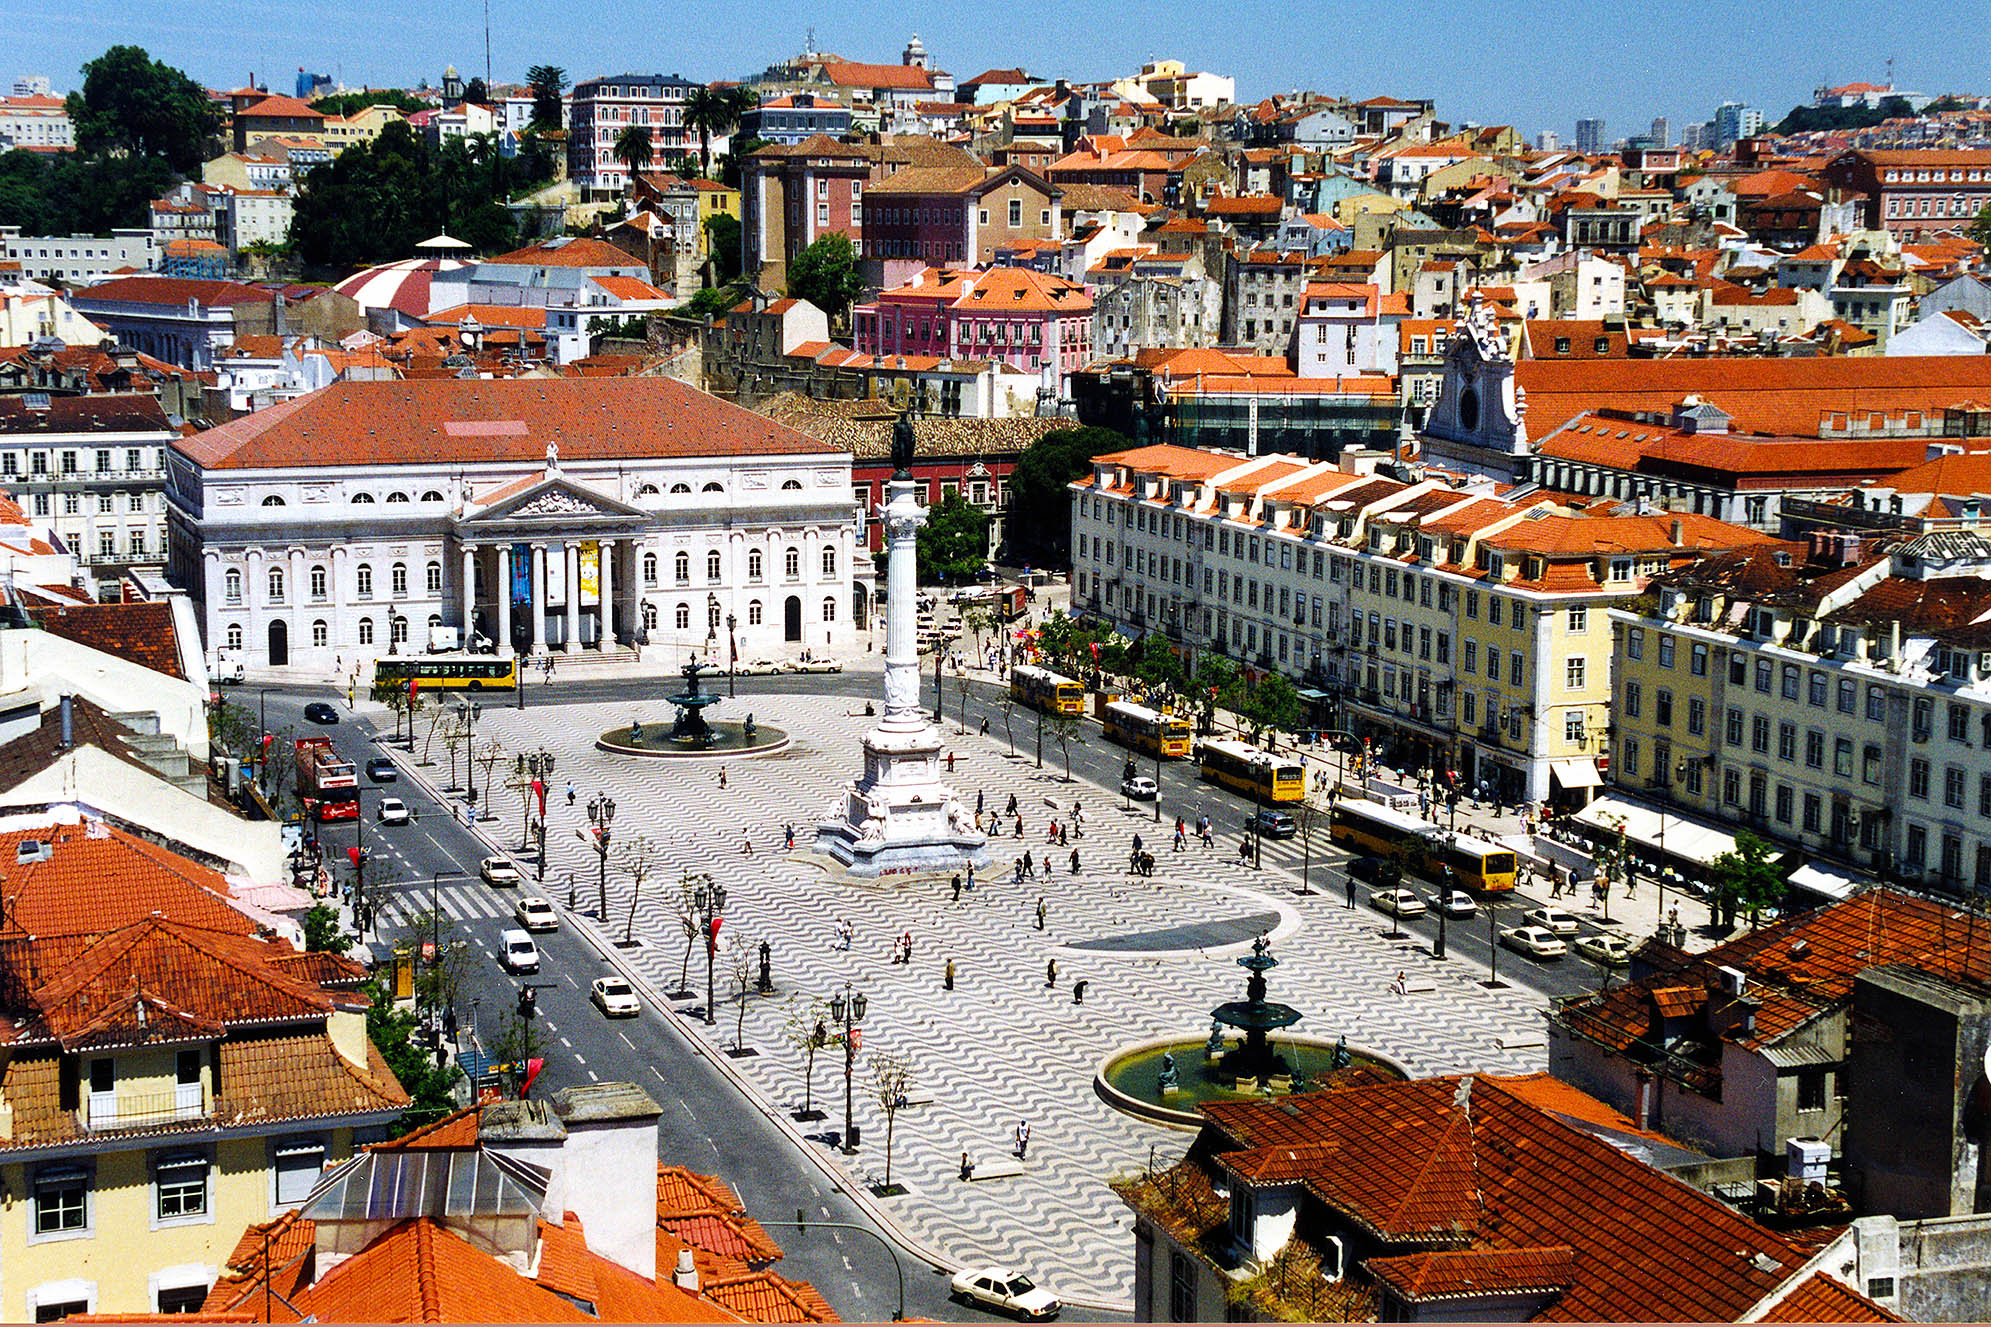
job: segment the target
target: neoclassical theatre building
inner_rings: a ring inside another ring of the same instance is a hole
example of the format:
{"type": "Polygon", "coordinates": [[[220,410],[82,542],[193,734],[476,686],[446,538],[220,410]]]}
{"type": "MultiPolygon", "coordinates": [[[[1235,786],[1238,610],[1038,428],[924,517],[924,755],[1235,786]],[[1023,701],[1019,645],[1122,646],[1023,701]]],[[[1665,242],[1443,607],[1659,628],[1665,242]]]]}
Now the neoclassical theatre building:
{"type": "Polygon", "coordinates": [[[732,632],[741,660],[848,650],[867,612],[868,562],[859,568],[850,454],[677,382],[658,378],[345,382],[177,441],[169,456],[169,575],[197,601],[209,651],[234,650],[249,665],[330,667],[375,656],[426,651],[435,625],[479,634],[520,655],[648,647],[706,651],[723,666],[732,632]]]}

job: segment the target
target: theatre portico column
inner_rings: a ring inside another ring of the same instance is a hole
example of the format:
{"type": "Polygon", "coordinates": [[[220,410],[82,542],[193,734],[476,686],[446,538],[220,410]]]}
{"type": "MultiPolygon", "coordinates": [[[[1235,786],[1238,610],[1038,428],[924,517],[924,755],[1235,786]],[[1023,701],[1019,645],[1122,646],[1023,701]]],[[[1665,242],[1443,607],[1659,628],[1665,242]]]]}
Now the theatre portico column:
{"type": "Polygon", "coordinates": [[[463,647],[468,648],[475,624],[476,564],[477,547],[466,543],[462,549],[462,571],[461,588],[462,606],[460,622],[463,647]]]}
{"type": "Polygon", "coordinates": [[[579,637],[579,601],[580,595],[579,572],[579,542],[570,539],[563,541],[564,567],[564,609],[565,621],[564,650],[571,653],[581,648],[579,637]]]}
{"type": "Polygon", "coordinates": [[[546,651],[546,606],[547,550],[545,544],[533,543],[529,550],[532,598],[530,610],[532,627],[531,642],[531,655],[538,656],[546,651]]]}
{"type": "Polygon", "coordinates": [[[513,575],[511,546],[500,544],[497,549],[497,647],[499,655],[509,657],[516,653],[512,638],[512,624],[511,619],[513,575]]]}
{"type": "Polygon", "coordinates": [[[614,583],[613,568],[618,545],[615,541],[603,540],[598,543],[598,650],[605,652],[615,648],[613,587],[614,583]]]}

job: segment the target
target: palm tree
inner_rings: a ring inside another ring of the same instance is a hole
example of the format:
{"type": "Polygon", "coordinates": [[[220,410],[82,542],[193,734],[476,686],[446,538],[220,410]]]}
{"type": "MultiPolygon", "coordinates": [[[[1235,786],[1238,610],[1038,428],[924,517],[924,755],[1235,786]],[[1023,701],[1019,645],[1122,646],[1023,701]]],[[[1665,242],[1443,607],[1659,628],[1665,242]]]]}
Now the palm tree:
{"type": "Polygon", "coordinates": [[[617,137],[612,148],[612,154],[625,165],[629,173],[632,192],[639,173],[650,165],[654,157],[650,127],[641,125],[632,125],[623,129],[617,137]]]}
{"type": "Polygon", "coordinates": [[[561,67],[546,65],[534,65],[527,72],[527,81],[533,92],[533,108],[530,126],[537,129],[556,129],[562,128],[561,95],[567,83],[566,71],[561,67]]]}
{"type": "Polygon", "coordinates": [[[698,129],[700,136],[701,173],[709,176],[711,167],[710,139],[713,135],[725,133],[738,123],[745,111],[758,104],[758,94],[742,86],[719,90],[704,88],[695,89],[687,97],[684,115],[686,125],[698,129]]]}

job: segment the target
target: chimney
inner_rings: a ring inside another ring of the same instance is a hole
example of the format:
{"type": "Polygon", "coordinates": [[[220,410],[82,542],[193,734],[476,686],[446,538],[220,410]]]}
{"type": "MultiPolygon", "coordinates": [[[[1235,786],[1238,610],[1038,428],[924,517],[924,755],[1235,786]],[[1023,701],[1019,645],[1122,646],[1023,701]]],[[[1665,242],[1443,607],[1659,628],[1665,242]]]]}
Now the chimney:
{"type": "Polygon", "coordinates": [[[656,1181],[659,1105],[636,1084],[605,1082],[561,1089],[548,1102],[567,1132],[562,1148],[567,1209],[575,1212],[586,1232],[590,1249],[649,1280],[656,1277],[656,1181]]]}
{"type": "Polygon", "coordinates": [[[60,749],[67,752],[73,745],[73,720],[72,699],[69,694],[64,694],[60,700],[60,749]]]}
{"type": "Polygon", "coordinates": [[[684,1247],[679,1250],[673,1281],[678,1287],[690,1294],[698,1294],[700,1289],[700,1280],[690,1248],[684,1247]]]}
{"type": "Polygon", "coordinates": [[[1672,546],[1681,548],[1684,544],[1684,522],[1676,518],[1670,522],[1669,536],[1672,546]]]}

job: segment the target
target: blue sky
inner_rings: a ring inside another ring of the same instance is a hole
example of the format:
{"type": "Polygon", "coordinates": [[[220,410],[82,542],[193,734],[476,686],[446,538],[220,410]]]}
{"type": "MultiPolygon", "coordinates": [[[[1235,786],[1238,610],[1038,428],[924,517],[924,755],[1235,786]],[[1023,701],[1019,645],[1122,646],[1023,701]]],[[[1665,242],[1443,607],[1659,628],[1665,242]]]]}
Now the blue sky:
{"type": "MultiPolygon", "coordinates": [[[[939,65],[963,79],[990,67],[1022,65],[1035,74],[1090,79],[1131,71],[1148,56],[1170,56],[1237,78],[1241,98],[1309,87],[1329,94],[1435,96],[1442,117],[1571,133],[1578,115],[1602,115],[1608,138],[1639,131],[1657,114],[1679,129],[1730,98],[1761,107],[1773,122],[1821,82],[1882,81],[1891,56],[1898,86],[1930,93],[1991,89],[1982,43],[1991,13],[1983,0],[1692,0],[1596,0],[1552,5],[1511,0],[1384,0],[1338,6],[1289,0],[1033,0],[1025,4],[925,4],[886,0],[689,0],[674,4],[604,4],[588,0],[489,0],[495,76],[517,80],[531,63],[557,63],[575,79],[632,68],[704,79],[740,76],[801,49],[812,26],[819,46],[858,60],[895,61],[908,35],[917,30],[939,65]]],[[[178,5],[137,5],[128,0],[0,0],[0,29],[14,34],[0,77],[44,72],[61,88],[77,85],[79,65],[113,43],[136,43],[214,87],[239,87],[253,70],[275,90],[289,91],[299,65],[374,86],[435,80],[450,62],[469,75],[484,69],[483,0],[310,0],[186,0],[178,5]]]]}

